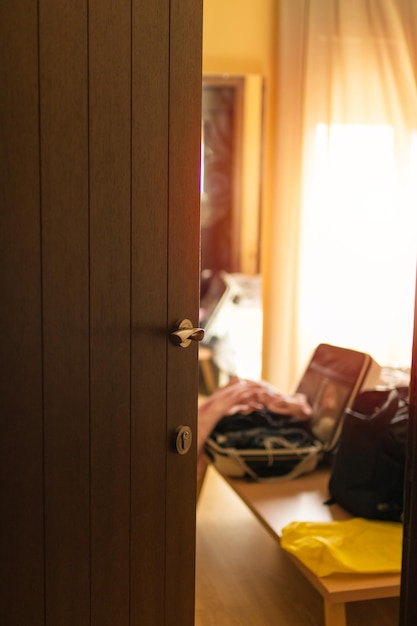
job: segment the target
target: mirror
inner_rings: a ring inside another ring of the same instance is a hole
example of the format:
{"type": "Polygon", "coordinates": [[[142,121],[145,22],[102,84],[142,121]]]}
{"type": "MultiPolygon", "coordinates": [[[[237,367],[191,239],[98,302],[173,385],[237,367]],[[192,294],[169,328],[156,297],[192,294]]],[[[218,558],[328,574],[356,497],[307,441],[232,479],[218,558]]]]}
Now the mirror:
{"type": "Polygon", "coordinates": [[[259,378],[261,366],[261,333],[262,321],[260,275],[260,243],[263,110],[264,79],[258,75],[204,75],[203,80],[202,111],[201,208],[201,298],[200,321],[206,332],[204,343],[213,349],[213,358],[220,370],[230,375],[259,378]],[[248,323],[252,331],[247,331],[248,323]]]}
{"type": "Polygon", "coordinates": [[[216,271],[239,272],[251,275],[259,273],[261,198],[263,86],[263,77],[256,75],[204,75],[203,80],[202,113],[201,220],[201,255],[202,289],[216,271]]]}

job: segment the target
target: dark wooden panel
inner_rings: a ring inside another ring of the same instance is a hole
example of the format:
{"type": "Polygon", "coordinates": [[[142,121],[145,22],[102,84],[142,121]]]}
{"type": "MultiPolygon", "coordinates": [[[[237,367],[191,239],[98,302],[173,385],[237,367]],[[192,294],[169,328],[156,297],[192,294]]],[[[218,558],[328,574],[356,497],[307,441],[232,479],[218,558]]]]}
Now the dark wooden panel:
{"type": "Polygon", "coordinates": [[[42,420],[40,258],[39,189],[38,37],[36,4],[27,0],[6,0],[0,3],[0,163],[1,181],[0,204],[0,441],[0,498],[1,504],[0,527],[0,624],[15,626],[22,624],[43,625],[44,598],[43,533],[42,420]]]}
{"type": "MultiPolygon", "coordinates": [[[[179,319],[188,318],[194,325],[198,324],[200,209],[199,167],[200,159],[202,76],[201,71],[202,2],[193,0],[171,0],[170,49],[169,222],[170,243],[169,248],[168,319],[170,324],[175,324],[179,319]]],[[[167,564],[166,625],[173,626],[180,624],[192,624],[194,619],[194,577],[196,476],[197,390],[198,386],[197,345],[193,344],[186,349],[170,346],[168,353],[168,436],[181,424],[190,426],[194,435],[193,449],[184,457],[172,451],[168,452],[167,519],[167,564]],[[182,564],[181,576],[171,575],[182,564]]]]}
{"type": "Polygon", "coordinates": [[[70,624],[88,625],[90,617],[89,576],[89,408],[88,263],[88,180],[87,19],[85,2],[78,0],[57,3],[51,0],[41,0],[39,8],[40,30],[40,91],[42,244],[43,290],[45,495],[46,582],[45,586],[46,612],[45,625],[54,626],[70,624]]]}
{"type": "Polygon", "coordinates": [[[201,46],[201,29],[194,32],[196,11],[189,1],[183,9],[164,0],[145,3],[80,2],[40,0],[37,12],[28,1],[1,4],[2,34],[1,66],[7,93],[2,95],[2,172],[7,179],[2,198],[1,294],[7,305],[0,314],[3,329],[1,415],[12,419],[2,420],[1,497],[7,511],[1,518],[2,537],[8,542],[2,553],[2,589],[8,601],[2,603],[0,621],[8,626],[115,625],[157,626],[193,624],[194,584],[195,452],[179,464],[167,441],[181,415],[192,425],[196,418],[197,347],[186,353],[169,345],[168,333],[177,316],[197,317],[198,285],[198,210],[194,213],[198,164],[198,98],[193,107],[190,88],[201,94],[201,75],[197,84],[194,63],[200,63],[187,44],[201,46]],[[167,400],[167,352],[178,355],[170,360],[169,404],[167,400]],[[168,305],[167,288],[172,275],[177,283],[172,286],[173,304],[168,305]],[[174,38],[176,52],[169,58],[169,44],[174,38]],[[194,70],[188,75],[188,54],[194,70]],[[177,68],[170,79],[170,62],[177,68]],[[169,121],[176,127],[170,136],[169,121]],[[168,224],[175,236],[171,243],[168,224]],[[174,94],[175,106],[168,105],[174,94]]]}
{"type": "Polygon", "coordinates": [[[91,624],[95,626],[127,626],[129,622],[129,584],[130,440],[130,309],[131,137],[130,130],[131,108],[131,13],[130,0],[115,3],[111,0],[96,0],[89,3],[89,30],[90,213],[91,383],[91,585],[92,601],[91,624]]]}
{"type": "Polygon", "coordinates": [[[166,368],[167,332],[167,247],[168,243],[167,218],[168,157],[169,3],[165,0],[154,0],[150,3],[133,0],[132,97],[132,307],[132,542],[131,546],[132,562],[132,626],[160,626],[164,625],[165,572],[166,445],[166,368]]]}
{"type": "MultiPolygon", "coordinates": [[[[400,626],[411,626],[417,622],[417,598],[416,594],[417,574],[417,494],[416,490],[417,480],[417,296],[415,302],[414,327],[410,389],[409,424],[408,429],[407,454],[405,480],[404,532],[401,588],[400,609],[400,617],[399,622],[400,626]]],[[[417,280],[416,282],[416,297],[417,295],[417,280]]]]}

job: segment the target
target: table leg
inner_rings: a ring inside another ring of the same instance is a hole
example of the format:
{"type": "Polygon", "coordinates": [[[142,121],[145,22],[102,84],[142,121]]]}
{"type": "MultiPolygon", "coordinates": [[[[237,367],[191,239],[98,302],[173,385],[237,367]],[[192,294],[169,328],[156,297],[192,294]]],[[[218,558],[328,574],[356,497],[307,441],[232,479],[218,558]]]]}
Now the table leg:
{"type": "Polygon", "coordinates": [[[346,626],[346,618],[345,603],[331,603],[325,599],[324,602],[324,608],[325,626],[346,626]]]}

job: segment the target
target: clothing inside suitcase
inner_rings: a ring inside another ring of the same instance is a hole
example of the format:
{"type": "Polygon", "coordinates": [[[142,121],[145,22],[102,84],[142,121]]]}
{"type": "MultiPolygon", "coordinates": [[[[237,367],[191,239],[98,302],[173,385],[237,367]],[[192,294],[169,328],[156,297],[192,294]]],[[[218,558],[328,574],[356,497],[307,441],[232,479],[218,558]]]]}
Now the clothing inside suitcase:
{"type": "Polygon", "coordinates": [[[313,471],[326,453],[333,449],[339,438],[344,412],[353,402],[358,392],[366,386],[374,385],[379,374],[379,366],[366,353],[321,343],[314,352],[296,388],[296,393],[304,393],[313,411],[311,419],[306,422],[290,416],[283,416],[266,411],[257,411],[248,416],[242,415],[226,416],[220,420],[209,437],[206,446],[207,454],[222,473],[233,476],[243,476],[253,479],[278,478],[291,478],[313,471]]]}

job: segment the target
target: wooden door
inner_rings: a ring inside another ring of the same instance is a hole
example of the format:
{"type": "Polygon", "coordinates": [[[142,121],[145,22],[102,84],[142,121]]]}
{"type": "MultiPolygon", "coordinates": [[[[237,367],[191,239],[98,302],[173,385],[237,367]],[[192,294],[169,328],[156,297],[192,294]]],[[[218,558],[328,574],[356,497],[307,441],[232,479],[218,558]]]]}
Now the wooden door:
{"type": "Polygon", "coordinates": [[[183,457],[176,453],[172,444],[176,427],[183,423],[196,430],[197,347],[177,348],[169,340],[169,333],[181,318],[198,319],[199,153],[201,94],[201,3],[193,0],[101,1],[5,0],[0,7],[2,97],[1,102],[1,155],[0,268],[1,302],[0,476],[1,496],[1,586],[0,623],[9,625],[76,626],[192,626],[194,614],[195,449],[183,457]]]}

